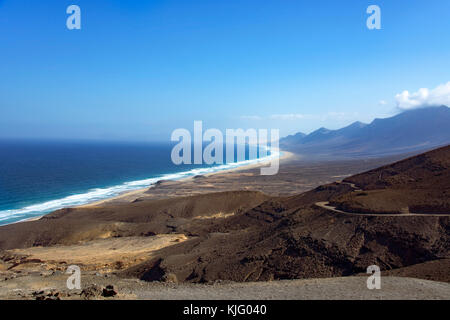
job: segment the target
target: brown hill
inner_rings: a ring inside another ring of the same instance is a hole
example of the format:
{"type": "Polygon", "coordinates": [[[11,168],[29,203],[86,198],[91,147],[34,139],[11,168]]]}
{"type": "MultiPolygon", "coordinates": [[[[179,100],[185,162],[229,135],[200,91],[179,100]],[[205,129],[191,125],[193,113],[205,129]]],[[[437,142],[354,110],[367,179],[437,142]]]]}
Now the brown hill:
{"type": "Polygon", "coordinates": [[[175,232],[181,226],[185,224],[196,224],[197,220],[191,218],[198,217],[206,217],[221,213],[225,214],[244,211],[256,206],[269,197],[259,192],[243,191],[235,192],[225,192],[160,200],[154,200],[125,204],[97,207],[83,207],[58,210],[35,221],[13,224],[0,227],[0,250],[40,246],[65,245],[70,245],[97,239],[101,239],[113,237],[148,236],[175,232]]]}
{"type": "Polygon", "coordinates": [[[376,169],[347,178],[344,182],[355,184],[356,188],[364,190],[352,192],[333,199],[332,204],[339,209],[350,212],[383,213],[450,213],[450,147],[447,146],[376,169]]]}
{"type": "MultiPolygon", "coordinates": [[[[339,276],[364,272],[369,265],[376,264],[384,270],[396,269],[425,262],[449,257],[449,216],[379,216],[349,215],[319,208],[314,204],[320,201],[331,201],[336,203],[343,198],[367,191],[355,191],[354,182],[360,188],[378,190],[381,180],[384,192],[391,191],[393,203],[404,192],[416,192],[412,198],[401,198],[418,202],[418,197],[429,208],[434,203],[447,203],[446,191],[449,186],[449,158],[450,147],[446,147],[346,179],[346,183],[337,183],[323,186],[309,192],[288,198],[271,199],[244,213],[217,222],[208,228],[208,236],[161,250],[155,258],[123,272],[126,276],[136,276],[149,280],[160,280],[170,273],[182,281],[202,282],[223,279],[242,281],[339,276]]],[[[450,272],[440,269],[439,279],[450,280],[450,272]]]]}
{"type": "MultiPolygon", "coordinates": [[[[376,214],[367,215],[338,212],[317,206],[317,202],[329,202],[339,206],[346,200],[352,207],[360,197],[372,198],[372,192],[389,192],[394,204],[404,191],[415,192],[414,197],[401,198],[407,205],[419,195],[428,210],[436,202],[443,210],[449,185],[448,175],[450,146],[440,149],[387,166],[348,178],[342,183],[332,183],[301,194],[289,197],[270,197],[258,192],[236,191],[162,200],[145,200],[130,204],[60,210],[37,221],[0,227],[0,250],[38,246],[71,245],[104,238],[152,237],[151,235],[173,233],[186,235],[188,240],[161,248],[134,265],[116,268],[121,277],[137,277],[151,281],[209,282],[219,280],[247,281],[342,276],[364,272],[369,265],[376,264],[383,270],[403,270],[420,275],[421,265],[429,266],[426,262],[450,258],[450,217],[430,214],[421,216],[376,214]],[[416,268],[403,269],[414,264],[416,268]],[[368,196],[357,195],[366,192],[368,196]]],[[[360,206],[373,213],[385,213],[382,197],[381,209],[369,207],[365,202],[360,206]]],[[[440,281],[450,281],[449,271],[443,270],[437,273],[440,281]]],[[[436,263],[439,267],[447,265],[436,263]]]]}

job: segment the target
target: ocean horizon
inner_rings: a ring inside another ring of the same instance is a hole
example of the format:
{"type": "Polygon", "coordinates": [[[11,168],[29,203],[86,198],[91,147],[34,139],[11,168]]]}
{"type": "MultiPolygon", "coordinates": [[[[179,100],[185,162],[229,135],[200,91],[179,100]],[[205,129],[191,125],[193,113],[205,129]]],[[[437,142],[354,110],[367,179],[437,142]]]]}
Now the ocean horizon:
{"type": "Polygon", "coordinates": [[[176,180],[235,168],[266,160],[277,155],[269,150],[265,157],[251,158],[248,145],[244,161],[236,161],[229,163],[209,165],[205,164],[198,165],[190,164],[174,165],[170,157],[173,144],[154,142],[47,141],[17,140],[2,140],[0,144],[0,225],[6,225],[46,214],[62,208],[82,205],[114,197],[123,193],[152,186],[160,180],[176,180]]]}

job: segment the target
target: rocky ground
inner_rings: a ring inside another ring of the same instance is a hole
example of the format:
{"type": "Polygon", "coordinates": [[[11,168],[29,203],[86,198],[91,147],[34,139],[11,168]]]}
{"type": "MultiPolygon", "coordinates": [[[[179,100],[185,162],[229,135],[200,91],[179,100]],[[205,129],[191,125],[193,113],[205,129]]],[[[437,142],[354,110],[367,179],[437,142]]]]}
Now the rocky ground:
{"type": "MultiPolygon", "coordinates": [[[[450,217],[432,214],[416,216],[393,211],[386,215],[386,208],[396,204],[395,194],[421,191],[414,196],[414,203],[426,208],[446,209],[450,175],[450,146],[354,176],[345,178],[344,182],[335,182],[319,186],[307,192],[284,196],[266,194],[256,190],[227,191],[168,198],[148,197],[135,199],[130,202],[104,203],[100,205],[59,210],[37,220],[0,227],[0,290],[5,298],[55,299],[60,298],[81,299],[88,297],[144,298],[160,297],[157,292],[164,291],[171,298],[216,296],[226,299],[231,295],[252,298],[287,298],[285,292],[294,297],[351,298],[448,298],[448,284],[450,280],[450,217]],[[367,292],[364,281],[354,276],[365,272],[369,265],[378,265],[386,276],[385,291],[367,292]],[[67,266],[77,264],[82,270],[85,291],[73,292],[64,290],[67,266]],[[318,206],[317,203],[329,203],[338,208],[360,208],[371,214],[349,214],[318,206]],[[374,189],[394,195],[385,205],[371,199],[374,189]],[[364,201],[358,202],[360,193],[366,193],[364,201]],[[434,284],[421,279],[434,280],[434,284]]],[[[209,178],[196,178],[194,184],[210,186],[209,178]]],[[[295,180],[299,173],[284,177],[295,180]]],[[[291,164],[292,173],[300,169],[291,164]]],[[[272,187],[282,183],[275,179],[272,187]]],[[[250,177],[244,172],[243,181],[250,177]]],[[[409,200],[404,196],[399,202],[409,200]]]]}
{"type": "Polygon", "coordinates": [[[263,300],[280,299],[285,300],[346,299],[350,300],[361,299],[365,300],[396,299],[448,299],[450,295],[450,284],[446,283],[410,278],[388,277],[382,277],[381,284],[381,289],[368,289],[366,284],[367,276],[345,277],[318,279],[290,280],[239,283],[223,281],[219,281],[208,284],[199,284],[160,282],[148,282],[136,279],[125,279],[110,275],[95,273],[83,273],[82,280],[82,288],[78,290],[69,290],[66,286],[67,275],[61,272],[55,272],[51,274],[24,274],[12,279],[0,281],[0,299],[51,300],[104,300],[127,299],[162,300],[168,299],[183,300],[235,300],[263,300]]]}

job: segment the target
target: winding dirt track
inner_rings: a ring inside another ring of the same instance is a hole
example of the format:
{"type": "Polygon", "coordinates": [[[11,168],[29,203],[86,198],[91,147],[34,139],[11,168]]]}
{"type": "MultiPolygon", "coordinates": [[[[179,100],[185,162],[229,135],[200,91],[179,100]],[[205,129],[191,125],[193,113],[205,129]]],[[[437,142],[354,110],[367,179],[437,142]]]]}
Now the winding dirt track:
{"type": "MultiPolygon", "coordinates": [[[[382,213],[378,214],[374,213],[363,213],[347,212],[340,210],[335,207],[329,205],[329,202],[316,202],[315,205],[321,208],[339,213],[356,216],[376,216],[393,217],[416,216],[439,217],[446,216],[450,216],[450,214],[445,213],[439,214],[441,213],[414,213],[408,212],[410,213],[387,214],[382,213]]],[[[342,181],[341,184],[345,184],[349,185],[357,192],[363,191],[362,189],[358,188],[355,184],[347,182],[342,181]]]]}
{"type": "Polygon", "coordinates": [[[315,205],[321,208],[339,213],[356,216],[374,216],[393,217],[418,216],[437,217],[450,216],[450,214],[442,214],[422,213],[407,213],[389,214],[379,213],[381,214],[371,213],[361,213],[347,212],[340,210],[335,207],[329,205],[329,202],[316,202],[315,205]]]}

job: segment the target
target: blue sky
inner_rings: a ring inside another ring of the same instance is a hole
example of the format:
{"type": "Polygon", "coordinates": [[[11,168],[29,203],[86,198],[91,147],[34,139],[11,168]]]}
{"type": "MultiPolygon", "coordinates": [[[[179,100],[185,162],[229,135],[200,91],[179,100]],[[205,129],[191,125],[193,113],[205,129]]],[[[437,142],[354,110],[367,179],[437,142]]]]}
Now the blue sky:
{"type": "Polygon", "coordinates": [[[171,131],[178,128],[192,129],[194,120],[203,120],[206,128],[280,128],[282,136],[299,131],[308,132],[323,126],[333,129],[349,124],[355,120],[370,121],[374,118],[390,116],[397,112],[395,96],[405,90],[414,92],[422,88],[433,88],[450,81],[450,0],[420,1],[351,1],[305,1],[187,0],[175,1],[64,0],[44,1],[0,0],[0,138],[46,138],[136,140],[169,140],[171,131]],[[82,30],[66,29],[66,9],[71,3],[81,7],[82,30]],[[366,29],[367,8],[371,3],[381,7],[382,30],[366,29]]]}

